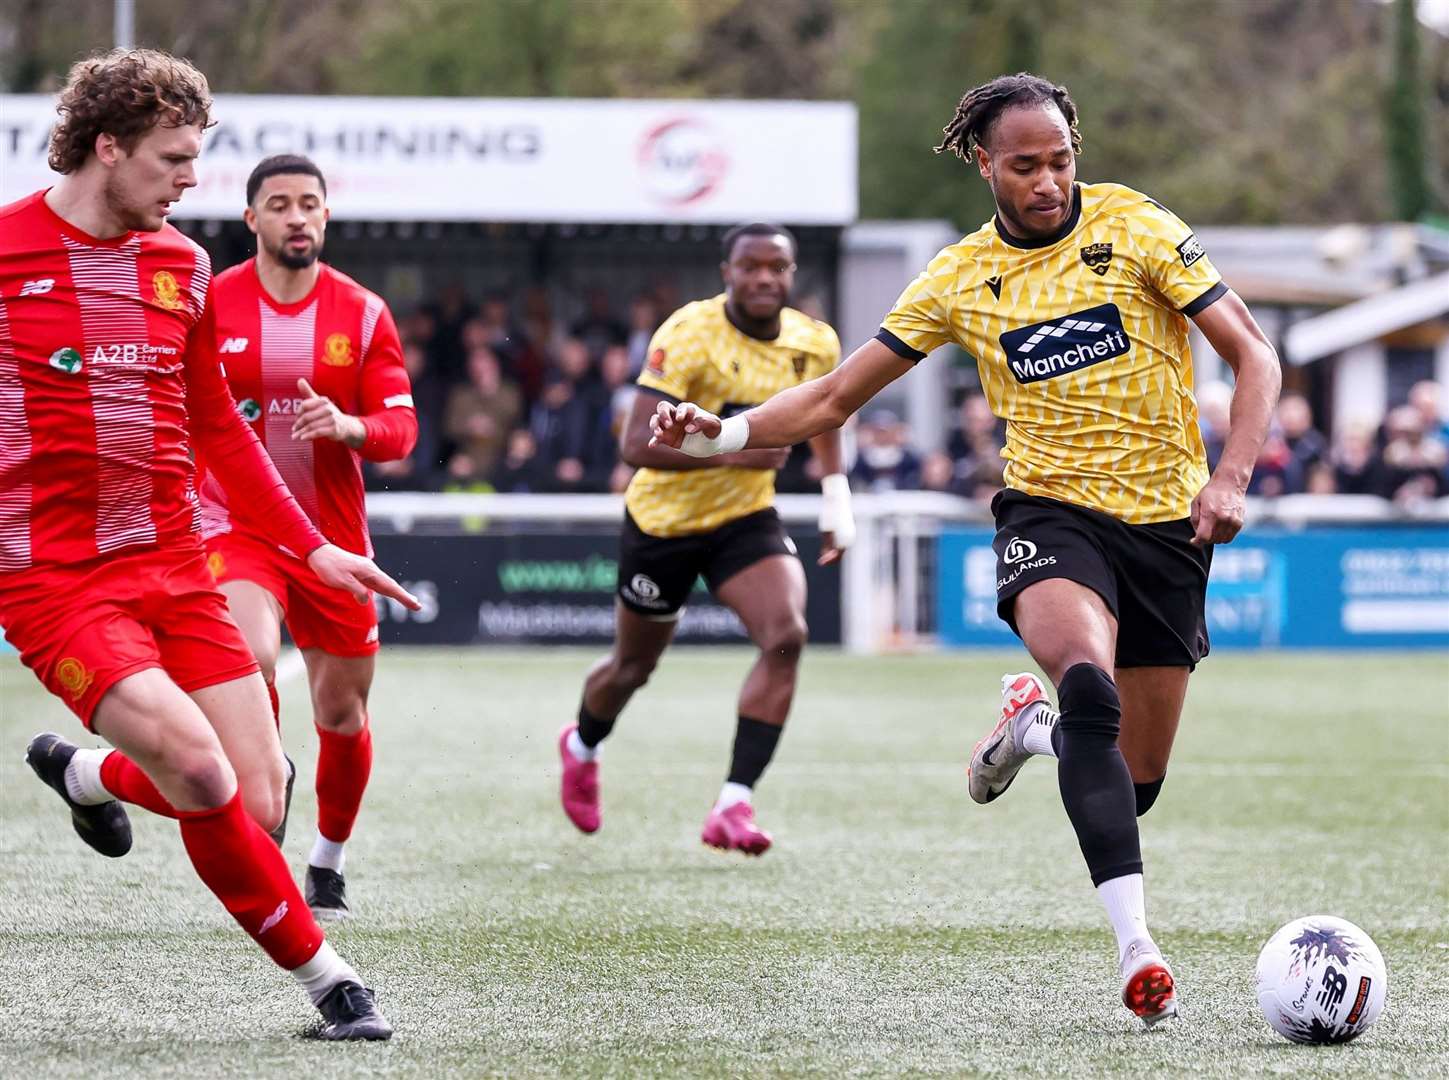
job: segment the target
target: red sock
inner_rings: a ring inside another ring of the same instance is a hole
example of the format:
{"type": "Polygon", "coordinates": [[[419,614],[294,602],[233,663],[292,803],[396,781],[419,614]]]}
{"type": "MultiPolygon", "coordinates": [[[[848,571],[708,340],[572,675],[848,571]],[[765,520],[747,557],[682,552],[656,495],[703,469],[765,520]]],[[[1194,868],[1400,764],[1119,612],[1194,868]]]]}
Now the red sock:
{"type": "Polygon", "coordinates": [[[365,718],[363,730],[353,735],[344,735],[318,728],[320,747],[317,767],[316,786],[318,809],[318,831],[327,839],[340,844],[350,837],[370,775],[373,757],[370,724],[365,718]]]}
{"type": "Polygon", "coordinates": [[[273,682],[267,682],[266,685],[274,718],[274,721],[278,731],[280,732],[280,709],[279,696],[276,688],[273,682]]]}
{"type": "Polygon", "coordinates": [[[119,751],[113,751],[101,762],[100,773],[101,781],[106,790],[120,800],[140,806],[158,815],[171,818],[179,818],[180,814],[159,791],[149,777],[131,760],[119,751]]]}
{"type": "Polygon", "coordinates": [[[323,933],[297,888],[285,860],[275,843],[243,809],[239,793],[219,809],[180,813],[180,828],[184,845],[200,878],[244,929],[279,966],[291,971],[313,958],[323,941],[323,933]]]}

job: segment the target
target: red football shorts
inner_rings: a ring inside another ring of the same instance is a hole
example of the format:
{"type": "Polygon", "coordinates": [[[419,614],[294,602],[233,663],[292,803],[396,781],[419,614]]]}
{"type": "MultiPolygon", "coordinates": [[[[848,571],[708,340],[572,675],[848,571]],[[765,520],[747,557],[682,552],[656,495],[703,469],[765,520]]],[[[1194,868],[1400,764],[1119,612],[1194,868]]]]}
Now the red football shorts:
{"type": "Polygon", "coordinates": [[[378,625],[374,603],[359,604],[351,594],[325,585],[306,562],[246,533],[233,531],[207,540],[208,565],[217,585],[242,580],[262,587],[276,599],[283,610],[286,626],[298,649],[316,649],[339,657],[357,657],[375,654],[379,647],[378,625]]]}
{"type": "Polygon", "coordinates": [[[191,541],[59,567],[43,567],[0,576],[0,624],[25,665],[90,728],[93,712],[105,693],[120,680],[146,668],[161,668],[186,692],[240,678],[258,670],[257,663],[214,585],[201,547],[191,541]]]}

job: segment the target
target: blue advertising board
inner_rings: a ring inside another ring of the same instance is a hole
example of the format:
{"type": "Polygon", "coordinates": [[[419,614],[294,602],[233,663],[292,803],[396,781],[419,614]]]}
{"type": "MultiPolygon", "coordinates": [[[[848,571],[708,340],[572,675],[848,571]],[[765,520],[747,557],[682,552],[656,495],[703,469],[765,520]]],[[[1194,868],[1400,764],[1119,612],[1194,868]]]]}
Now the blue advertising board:
{"type": "MultiPolygon", "coordinates": [[[[1214,647],[1365,648],[1449,647],[1449,528],[1379,526],[1371,528],[1331,527],[1295,531],[1256,529],[1215,550],[1207,598],[1209,632],[1214,647]]],[[[995,612],[995,556],[991,548],[992,530],[978,527],[944,530],[938,541],[938,633],[943,644],[962,646],[1011,644],[1016,640],[995,612]]]]}

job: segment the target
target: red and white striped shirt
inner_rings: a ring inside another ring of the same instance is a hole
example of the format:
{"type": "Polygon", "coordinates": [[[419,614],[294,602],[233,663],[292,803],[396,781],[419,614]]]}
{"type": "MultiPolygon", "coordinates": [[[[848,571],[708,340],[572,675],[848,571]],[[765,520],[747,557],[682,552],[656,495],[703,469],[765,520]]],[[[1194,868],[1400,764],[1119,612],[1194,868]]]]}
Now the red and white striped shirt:
{"type": "Polygon", "coordinates": [[[288,493],[250,429],[240,421],[217,362],[208,297],[211,264],[206,252],[172,227],[97,240],[59,218],[38,192],[0,209],[0,574],[86,561],[114,552],[173,542],[195,543],[200,521],[191,443],[210,460],[227,463],[219,477],[235,499],[258,507],[270,523],[270,536],[303,554],[324,542],[288,493]]]}
{"type": "MultiPolygon", "coordinates": [[[[407,455],[416,443],[418,426],[398,333],[385,301],[344,274],[322,263],[314,288],[299,301],[281,305],[264,290],[251,259],[218,275],[213,287],[216,347],[239,411],[264,444],[276,468],[308,516],[329,541],[355,553],[371,556],[360,460],[392,461],[407,455]],[[297,382],[302,378],[345,413],[361,418],[366,434],[360,451],[332,439],[294,440],[290,432],[302,399],[297,382]]],[[[204,535],[208,537],[231,531],[261,532],[263,524],[246,504],[233,504],[215,482],[204,476],[201,490],[204,535]]]]}

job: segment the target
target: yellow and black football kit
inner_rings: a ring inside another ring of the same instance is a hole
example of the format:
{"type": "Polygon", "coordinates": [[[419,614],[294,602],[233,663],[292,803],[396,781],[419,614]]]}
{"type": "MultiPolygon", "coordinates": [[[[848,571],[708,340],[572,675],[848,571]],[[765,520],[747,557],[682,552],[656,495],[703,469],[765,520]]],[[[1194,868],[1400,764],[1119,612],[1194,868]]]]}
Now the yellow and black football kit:
{"type": "Polygon", "coordinates": [[[1192,665],[1208,650],[1202,610],[1210,551],[1192,547],[1188,508],[1209,475],[1198,423],[1187,321],[1227,293],[1226,287],[1190,228],[1153,199],[1117,184],[1078,184],[1068,219],[1054,236],[1034,241],[1012,237],[997,218],[942,251],[904,291],[877,337],[902,357],[917,360],[942,343],[956,342],[976,360],[986,400],[1007,425],[1005,482],[1008,490],[996,499],[999,609],[1012,628],[1012,600],[1023,588],[1046,577],[1067,577],[1098,591],[1119,619],[1119,665],[1192,665]]]}
{"type": "MultiPolygon", "coordinates": [[[[712,588],[762,557],[794,550],[773,509],[774,473],[769,470],[722,467],[685,470],[639,469],[628,487],[619,573],[619,596],[626,606],[642,614],[664,618],[675,616],[700,574],[712,588]]],[[[690,401],[719,416],[730,416],[768,400],[781,391],[829,372],[839,360],[839,341],[833,328],[789,307],[782,309],[780,334],[770,341],[748,336],[728,321],[724,294],[685,305],[669,317],[651,339],[647,364],[638,379],[639,386],[673,401],[690,401]]]]}

